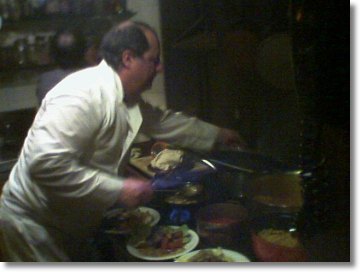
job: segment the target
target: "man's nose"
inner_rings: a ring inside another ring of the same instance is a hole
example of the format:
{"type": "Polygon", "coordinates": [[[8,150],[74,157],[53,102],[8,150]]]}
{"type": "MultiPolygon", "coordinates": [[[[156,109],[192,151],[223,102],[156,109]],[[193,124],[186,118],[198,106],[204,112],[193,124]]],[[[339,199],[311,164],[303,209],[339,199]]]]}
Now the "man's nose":
{"type": "Polygon", "coordinates": [[[156,73],[162,73],[164,68],[163,63],[162,64],[161,62],[157,64],[156,69],[156,73]]]}

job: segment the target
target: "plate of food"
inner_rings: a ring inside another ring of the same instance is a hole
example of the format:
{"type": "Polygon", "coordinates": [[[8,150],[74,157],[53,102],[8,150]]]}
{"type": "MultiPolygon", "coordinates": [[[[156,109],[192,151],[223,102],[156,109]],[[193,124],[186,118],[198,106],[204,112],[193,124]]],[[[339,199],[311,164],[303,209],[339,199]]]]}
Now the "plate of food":
{"type": "Polygon", "coordinates": [[[183,225],[181,226],[159,226],[155,227],[151,234],[144,239],[140,241],[134,242],[129,242],[127,245],[127,249],[130,254],[140,259],[145,260],[157,261],[168,260],[174,259],[195,249],[199,242],[199,238],[197,234],[192,230],[187,227],[187,225],[183,225]]]}
{"type": "Polygon", "coordinates": [[[122,208],[114,209],[105,214],[105,219],[111,221],[111,226],[104,232],[110,234],[126,234],[133,233],[140,229],[150,228],[156,225],[160,221],[160,216],[159,212],[154,209],[147,207],[139,207],[135,209],[128,209],[122,208]]]}
{"type": "Polygon", "coordinates": [[[203,249],[190,252],[179,257],[175,259],[175,262],[250,262],[250,261],[247,257],[242,254],[235,251],[230,250],[221,248],[209,248],[207,249],[203,249]]]}

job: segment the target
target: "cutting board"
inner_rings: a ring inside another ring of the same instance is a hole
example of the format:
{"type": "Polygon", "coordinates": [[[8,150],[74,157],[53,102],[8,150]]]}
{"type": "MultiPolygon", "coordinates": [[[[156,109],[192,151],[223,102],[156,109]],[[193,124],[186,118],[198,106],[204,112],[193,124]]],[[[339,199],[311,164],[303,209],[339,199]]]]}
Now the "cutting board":
{"type": "Polygon", "coordinates": [[[131,165],[141,172],[146,174],[152,177],[155,175],[155,172],[151,170],[148,166],[149,166],[152,159],[152,156],[146,156],[142,157],[136,158],[131,158],[130,161],[130,165],[131,165]]]}
{"type": "MultiPolygon", "coordinates": [[[[151,154],[150,156],[146,156],[137,158],[131,158],[130,160],[130,164],[138,170],[150,176],[150,177],[154,177],[155,173],[155,172],[150,169],[149,166],[152,159],[152,158],[151,154]]],[[[200,162],[196,162],[193,167],[190,171],[198,171],[205,170],[209,167],[204,164],[200,162]]]]}

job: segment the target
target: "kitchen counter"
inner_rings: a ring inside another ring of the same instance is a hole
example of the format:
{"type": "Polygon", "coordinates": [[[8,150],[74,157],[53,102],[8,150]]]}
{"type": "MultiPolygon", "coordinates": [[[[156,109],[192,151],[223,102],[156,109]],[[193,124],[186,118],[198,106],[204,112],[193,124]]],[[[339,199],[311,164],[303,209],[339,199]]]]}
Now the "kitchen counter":
{"type": "MultiPolygon", "coordinates": [[[[205,189],[203,194],[207,195],[198,202],[187,205],[179,205],[167,203],[165,200],[168,196],[176,193],[176,191],[155,191],[153,200],[145,206],[155,209],[160,213],[160,221],[158,225],[180,225],[185,224],[191,229],[197,232],[196,214],[201,207],[215,203],[228,201],[219,194],[209,195],[210,192],[205,189]],[[181,217],[174,217],[173,213],[182,213],[189,214],[188,219],[178,219],[181,217]]],[[[101,231],[97,239],[98,247],[101,249],[103,261],[124,262],[148,262],[145,260],[139,259],[128,253],[126,249],[127,235],[111,234],[107,234],[101,231]]],[[[209,243],[200,237],[199,243],[194,250],[217,247],[221,247],[239,252],[247,257],[252,261],[257,261],[252,248],[250,232],[248,229],[240,230],[243,234],[239,240],[233,240],[232,246],[226,245],[220,243],[215,246],[209,243]]],[[[142,157],[131,158],[127,171],[128,175],[135,175],[150,180],[154,177],[154,173],[148,166],[151,160],[148,152],[142,152],[142,157]]],[[[202,165],[194,165],[195,170],[201,169],[202,165]]],[[[164,260],[171,263],[174,260],[164,260]]],[[[204,187],[208,181],[204,180],[204,187]]],[[[149,143],[146,149],[148,151],[148,147],[149,143]]]]}
{"type": "MultiPolygon", "coordinates": [[[[328,215],[333,223],[325,223],[318,227],[311,237],[306,238],[303,243],[309,255],[309,262],[350,262],[350,227],[344,214],[336,212],[328,215]],[[337,224],[337,222],[344,222],[344,224],[337,224]]],[[[211,197],[203,200],[202,202],[191,205],[178,207],[164,202],[164,198],[167,193],[156,192],[152,201],[146,205],[158,211],[161,216],[160,225],[180,225],[184,222],[174,222],[170,215],[177,207],[181,210],[188,210],[191,214],[190,218],[186,223],[190,229],[197,231],[196,216],[198,209],[207,205],[215,203],[233,202],[233,200],[218,194],[218,187],[213,187],[214,184],[220,184],[210,180],[207,184],[211,193],[215,193],[215,197],[211,197]]],[[[127,251],[126,246],[127,237],[123,235],[101,235],[98,244],[103,254],[102,259],[105,261],[128,262],[147,262],[130,255],[127,251]]],[[[247,228],[241,230],[243,234],[240,240],[234,242],[233,246],[229,248],[246,256],[253,262],[259,261],[255,255],[253,248],[251,237],[251,221],[247,220],[249,224],[247,228]]],[[[148,169],[142,171],[140,167],[130,163],[130,173],[134,173],[147,179],[151,179],[153,173],[148,173],[148,169]]],[[[200,236],[200,242],[194,250],[206,248],[210,246],[200,236]]],[[[238,204],[242,205],[247,208],[246,203],[239,202],[238,204]]],[[[149,154],[145,152],[141,155],[146,157],[149,154]]],[[[171,262],[174,260],[167,260],[171,262]]],[[[216,245],[221,247],[222,245],[216,245]]]]}
{"type": "MultiPolygon", "coordinates": [[[[98,247],[100,248],[102,255],[102,260],[112,262],[150,262],[133,256],[126,250],[127,241],[129,236],[117,234],[111,234],[101,233],[98,237],[98,247]]],[[[201,207],[211,204],[211,202],[202,202],[198,204],[179,207],[183,211],[189,211],[191,214],[190,218],[186,223],[173,221],[177,221],[171,218],[171,214],[178,208],[158,200],[163,196],[155,195],[154,200],[145,206],[155,209],[159,212],[161,217],[159,223],[156,225],[163,225],[180,226],[185,224],[198,234],[196,220],[197,219],[196,214],[201,207]]],[[[199,237],[199,244],[192,250],[196,250],[208,248],[215,248],[220,247],[238,252],[249,258],[251,262],[258,261],[253,251],[252,246],[250,232],[247,228],[239,231],[241,231],[243,235],[237,240],[232,240],[231,245],[219,244],[214,245],[205,240],[201,237],[199,237]]],[[[173,258],[168,260],[164,260],[163,262],[173,262],[173,258]]]]}

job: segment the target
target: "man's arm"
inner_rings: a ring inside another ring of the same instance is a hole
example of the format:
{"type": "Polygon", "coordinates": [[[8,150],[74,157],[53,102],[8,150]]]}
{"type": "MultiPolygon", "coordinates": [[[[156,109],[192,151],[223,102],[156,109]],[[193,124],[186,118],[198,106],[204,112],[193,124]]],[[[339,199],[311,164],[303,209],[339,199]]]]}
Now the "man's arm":
{"type": "Polygon", "coordinates": [[[144,123],[142,127],[142,132],[157,140],[161,140],[197,151],[209,151],[214,148],[216,144],[225,145],[232,147],[245,148],[245,142],[237,132],[229,129],[219,127],[201,120],[195,117],[191,117],[181,112],[174,112],[170,110],[162,110],[153,106],[143,101],[140,105],[144,119],[144,123]]]}

